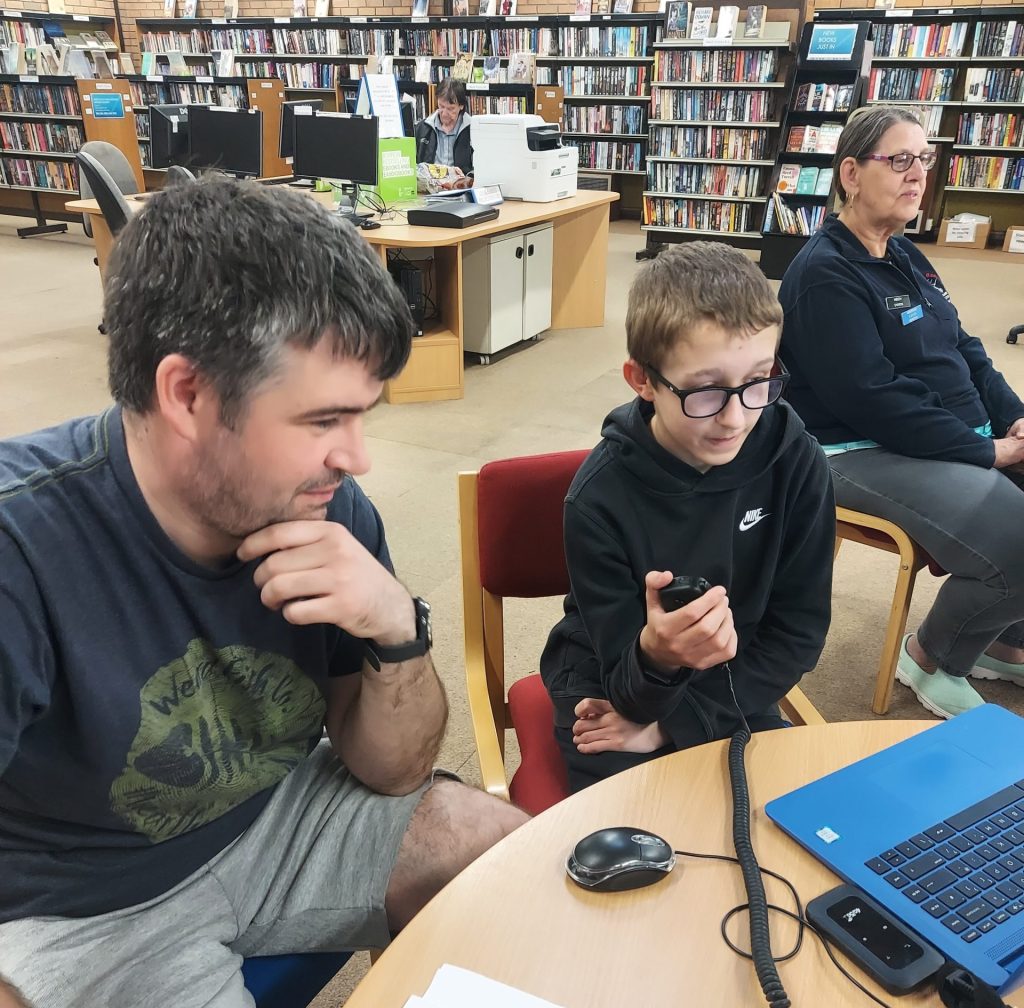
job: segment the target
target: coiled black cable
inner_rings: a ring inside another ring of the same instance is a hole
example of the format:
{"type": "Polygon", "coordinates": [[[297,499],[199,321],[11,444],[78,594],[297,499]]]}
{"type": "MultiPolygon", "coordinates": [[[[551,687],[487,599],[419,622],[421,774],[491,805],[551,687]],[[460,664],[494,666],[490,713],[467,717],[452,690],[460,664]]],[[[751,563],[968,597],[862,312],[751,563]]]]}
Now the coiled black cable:
{"type": "Polygon", "coordinates": [[[733,803],[733,840],[738,863],[743,877],[748,903],[751,956],[757,976],[767,1003],[775,1008],[790,1008],[791,1003],[780,979],[772,953],[767,899],[750,835],[750,798],[744,760],[746,746],[751,737],[751,732],[736,697],[730,668],[726,663],[725,668],[732,697],[741,721],[741,728],[734,733],[729,745],[728,762],[733,803]]]}

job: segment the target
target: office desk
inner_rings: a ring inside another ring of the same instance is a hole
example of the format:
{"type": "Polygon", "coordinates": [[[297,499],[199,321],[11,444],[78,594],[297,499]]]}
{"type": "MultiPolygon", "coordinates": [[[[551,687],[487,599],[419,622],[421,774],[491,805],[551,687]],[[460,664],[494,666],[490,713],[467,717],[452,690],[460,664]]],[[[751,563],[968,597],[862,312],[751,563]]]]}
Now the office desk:
{"type": "MultiPolygon", "coordinates": [[[[725,741],[676,754],[614,777],[553,807],[515,832],[464,871],[423,910],[382,955],[346,1003],[346,1008],[402,1008],[410,994],[423,994],[437,968],[445,962],[471,969],[567,1008],[753,1008],[765,1004],[751,963],[730,952],[718,931],[727,910],[746,901],[738,866],[680,857],[672,874],[652,887],[621,893],[587,893],[568,880],[563,869],[566,855],[577,840],[602,826],[631,825],[658,833],[680,850],[732,855],[731,808],[725,741]]],[[[762,812],[766,801],[928,727],[935,723],[874,721],[787,729],[756,735],[747,748],[754,845],[760,864],[790,878],[804,902],[836,886],[839,880],[779,830],[762,812]]],[[[798,957],[777,967],[794,1008],[871,1005],[829,962],[816,939],[808,932],[798,957]]],[[[770,916],[775,955],[790,950],[796,925],[774,913],[770,916]]],[[[891,1006],[942,1008],[934,993],[895,999],[852,970],[891,1006]]],[[[791,909],[789,894],[776,880],[764,878],[769,902],[791,909]]],[[[746,916],[738,914],[729,927],[734,941],[747,948],[746,916]]],[[[1024,989],[1010,996],[1007,1003],[1024,1007],[1024,989]]]]}
{"type": "MultiPolygon", "coordinates": [[[[552,329],[583,328],[603,325],[607,271],[609,207],[619,194],[607,192],[579,191],[575,196],[549,203],[505,202],[496,220],[462,229],[416,227],[385,222],[379,229],[361,232],[385,265],[389,249],[434,248],[435,298],[440,318],[415,339],[410,360],[401,374],[386,384],[385,399],[395,403],[463,398],[463,371],[462,248],[463,242],[550,221],[553,225],[552,329]]],[[[102,277],[113,242],[96,200],[78,200],[67,203],[67,212],[87,214],[90,218],[102,277]]],[[[331,195],[306,191],[322,202],[330,201],[331,195]]],[[[145,200],[128,200],[134,211],[144,207],[145,200]]]]}

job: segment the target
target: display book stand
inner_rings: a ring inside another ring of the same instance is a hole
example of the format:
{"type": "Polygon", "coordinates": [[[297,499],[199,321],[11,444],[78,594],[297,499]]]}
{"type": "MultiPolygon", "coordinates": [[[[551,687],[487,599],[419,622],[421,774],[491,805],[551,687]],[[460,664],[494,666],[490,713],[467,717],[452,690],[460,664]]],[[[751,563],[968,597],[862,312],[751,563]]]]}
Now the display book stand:
{"type": "MultiPolygon", "coordinates": [[[[124,119],[97,119],[92,112],[92,94],[104,90],[119,92],[109,81],[77,80],[72,76],[72,75],[0,74],[0,124],[4,124],[5,139],[0,135],[0,204],[5,213],[33,217],[36,224],[16,229],[20,238],[67,231],[66,223],[46,223],[50,220],[78,220],[64,211],[66,200],[78,196],[74,156],[83,141],[106,140],[120,145],[134,128],[127,114],[124,119]]],[[[113,36],[116,27],[112,17],[24,12],[5,9],[0,13],[0,49],[14,41],[33,48],[54,38],[102,30],[113,36]]],[[[91,51],[116,53],[115,47],[93,47],[91,51]]]]}
{"type": "Polygon", "coordinates": [[[876,82],[868,88],[866,104],[890,103],[920,110],[928,136],[940,156],[929,176],[920,217],[905,230],[908,235],[932,236],[943,219],[965,210],[992,217],[991,235],[998,237],[1009,226],[1024,223],[1024,100],[1018,76],[1024,66],[1024,11],[1018,6],[818,10],[814,22],[868,21],[874,38],[869,69],[876,82]],[[935,86],[935,79],[942,73],[949,75],[942,88],[935,86]]]}
{"type": "MultiPolygon", "coordinates": [[[[771,177],[770,193],[776,192],[780,183],[780,170],[784,164],[819,170],[831,168],[835,147],[823,142],[828,133],[819,131],[823,125],[843,127],[856,108],[863,104],[865,81],[864,75],[871,48],[868,29],[863,22],[845,21],[837,25],[806,24],[802,31],[791,101],[783,125],[780,148],[771,177]],[[849,107],[841,111],[833,110],[794,108],[802,85],[810,85],[811,92],[817,84],[824,84],[828,90],[844,86],[850,89],[849,107]],[[787,149],[793,131],[802,129],[805,137],[819,136],[821,141],[802,145],[816,149],[792,151],[787,149]],[[808,56],[813,43],[815,59],[808,56]]],[[[835,185],[834,177],[826,192],[800,192],[787,190],[781,200],[807,233],[790,234],[786,232],[774,205],[766,212],[762,227],[760,265],[767,278],[781,279],[787,267],[822,220],[832,202],[835,185]],[[807,226],[807,219],[816,222],[807,226]]]]}
{"type": "Polygon", "coordinates": [[[178,53],[200,72],[211,72],[214,50],[233,49],[237,73],[274,70],[289,79],[284,86],[289,99],[320,96],[343,112],[347,100],[354,98],[362,72],[371,57],[391,56],[401,92],[416,96],[418,117],[426,114],[434,107],[427,90],[450,72],[459,51],[475,53],[474,67],[482,70],[485,56],[494,57],[505,72],[515,52],[535,53],[536,85],[469,81],[470,112],[533,111],[552,122],[554,96],[547,93],[561,87],[566,109],[566,141],[581,147],[581,168],[610,175],[640,175],[644,173],[616,166],[625,163],[626,149],[647,144],[646,112],[652,56],[650,48],[664,16],[656,13],[609,15],[515,15],[507,17],[372,17],[193,19],[137,19],[143,53],[178,53]],[[413,80],[417,59],[431,59],[431,82],[413,80]],[[300,65],[309,75],[300,88],[292,70],[300,65]],[[618,73],[625,83],[601,87],[618,73]],[[613,127],[619,120],[632,123],[628,132],[613,127]],[[597,164],[599,142],[606,165],[597,164]]]}
{"type": "Polygon", "coordinates": [[[636,258],[650,258],[669,243],[712,238],[742,247],[756,247],[760,239],[760,226],[768,193],[769,170],[775,162],[782,117],[790,87],[792,42],[799,16],[795,9],[768,9],[774,20],[765,22],[762,38],[742,38],[743,15],[732,39],[716,39],[717,17],[709,38],[666,40],[656,43],[643,215],[646,244],[636,258]]]}

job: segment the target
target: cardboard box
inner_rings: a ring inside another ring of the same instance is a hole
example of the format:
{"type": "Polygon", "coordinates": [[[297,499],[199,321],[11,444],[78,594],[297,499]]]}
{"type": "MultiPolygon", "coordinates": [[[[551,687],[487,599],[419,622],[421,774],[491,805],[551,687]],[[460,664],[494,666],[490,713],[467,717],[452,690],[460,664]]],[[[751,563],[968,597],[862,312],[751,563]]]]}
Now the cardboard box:
{"type": "Polygon", "coordinates": [[[938,245],[951,246],[963,248],[984,249],[991,229],[991,218],[984,222],[974,221],[960,221],[944,218],[941,227],[938,239],[938,245]]]}
{"type": "Polygon", "coordinates": [[[1007,229],[1002,248],[1004,252],[1019,253],[1024,254],[1024,226],[1012,226],[1007,229]]]}

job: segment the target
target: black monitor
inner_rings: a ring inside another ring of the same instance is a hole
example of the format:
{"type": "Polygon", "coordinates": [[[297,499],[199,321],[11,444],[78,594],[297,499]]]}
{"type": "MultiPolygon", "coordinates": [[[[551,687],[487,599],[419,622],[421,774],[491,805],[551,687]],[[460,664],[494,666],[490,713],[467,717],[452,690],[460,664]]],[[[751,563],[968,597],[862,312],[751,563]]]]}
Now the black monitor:
{"type": "Polygon", "coordinates": [[[165,169],[173,165],[184,165],[188,163],[189,149],[189,111],[186,105],[149,105],[150,143],[150,167],[165,169]]]}
{"type": "Polygon", "coordinates": [[[237,176],[260,176],[262,156],[262,112],[223,108],[214,106],[190,105],[189,110],[190,138],[190,165],[200,168],[213,168],[237,176]]]}
{"type": "Polygon", "coordinates": [[[314,112],[320,111],[323,106],[323,101],[318,99],[306,99],[304,100],[287,101],[282,103],[281,127],[280,131],[279,150],[280,157],[284,159],[293,157],[294,151],[294,115],[297,107],[309,107],[314,112]]]}
{"type": "Polygon", "coordinates": [[[402,101],[400,105],[401,116],[406,137],[413,137],[415,134],[415,108],[413,103],[402,101]]]}
{"type": "Polygon", "coordinates": [[[293,172],[297,177],[337,179],[361,185],[377,186],[378,134],[378,121],[376,117],[350,115],[338,113],[318,113],[311,116],[302,115],[293,117],[295,137],[293,172]]]}

